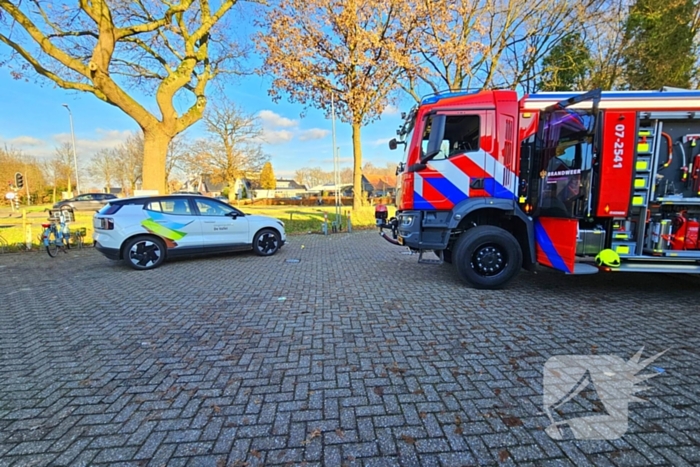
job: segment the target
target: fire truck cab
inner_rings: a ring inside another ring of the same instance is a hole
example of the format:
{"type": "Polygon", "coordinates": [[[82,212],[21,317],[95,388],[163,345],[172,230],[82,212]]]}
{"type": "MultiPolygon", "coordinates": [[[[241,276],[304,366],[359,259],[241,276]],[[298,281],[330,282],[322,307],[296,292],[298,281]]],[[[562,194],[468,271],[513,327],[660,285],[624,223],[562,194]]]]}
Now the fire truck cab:
{"type": "Polygon", "coordinates": [[[534,270],[539,264],[571,275],[603,272],[647,272],[700,273],[700,245],[698,236],[700,205],[700,92],[665,88],[660,91],[606,91],[537,93],[518,98],[516,91],[443,92],[427,96],[405,115],[397,138],[388,143],[392,150],[403,144],[404,157],[397,170],[396,216],[388,220],[385,205],[376,208],[377,225],[383,238],[419,253],[419,262],[450,262],[470,287],[498,289],[511,281],[521,269],[534,270]],[[613,264],[595,261],[603,250],[613,250],[619,260],[613,264]],[[434,252],[437,259],[424,259],[425,252],[434,252]],[[392,238],[383,233],[385,228],[391,229],[392,238]]]}

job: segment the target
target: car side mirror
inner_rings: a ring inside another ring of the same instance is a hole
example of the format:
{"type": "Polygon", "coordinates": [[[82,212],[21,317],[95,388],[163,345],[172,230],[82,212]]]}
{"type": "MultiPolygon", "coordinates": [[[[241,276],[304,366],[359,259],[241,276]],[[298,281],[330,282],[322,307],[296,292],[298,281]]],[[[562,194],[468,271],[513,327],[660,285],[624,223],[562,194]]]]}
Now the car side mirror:
{"type": "Polygon", "coordinates": [[[238,213],[234,211],[227,213],[226,216],[233,218],[231,219],[236,219],[238,217],[238,213]]]}

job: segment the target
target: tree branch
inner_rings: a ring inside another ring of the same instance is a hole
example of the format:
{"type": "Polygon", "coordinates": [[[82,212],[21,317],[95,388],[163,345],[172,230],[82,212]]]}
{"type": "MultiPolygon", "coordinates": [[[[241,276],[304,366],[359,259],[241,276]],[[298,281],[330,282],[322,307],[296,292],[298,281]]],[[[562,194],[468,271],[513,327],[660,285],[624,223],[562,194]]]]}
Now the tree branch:
{"type": "Polygon", "coordinates": [[[63,79],[45,67],[20,45],[13,41],[3,34],[0,34],[0,41],[6,44],[14,50],[34,68],[37,73],[52,80],[59,86],[65,89],[84,91],[93,93],[102,100],[107,101],[109,100],[99,91],[89,84],[69,81],[63,79]]]}
{"type": "Polygon", "coordinates": [[[8,0],[0,0],[0,8],[8,12],[12,18],[20,24],[27,32],[32,39],[42,50],[42,51],[68,68],[86,77],[90,77],[87,67],[54,45],[18,7],[8,0]]]}
{"type": "Polygon", "coordinates": [[[98,39],[100,37],[92,31],[72,31],[66,32],[62,31],[57,33],[49,34],[45,37],[52,38],[74,37],[89,36],[98,39]]]}
{"type": "Polygon", "coordinates": [[[173,71],[166,60],[158,53],[151,47],[138,37],[130,37],[123,40],[127,42],[133,43],[137,45],[148,54],[150,55],[164,67],[168,74],[172,74],[173,71]]]}
{"type": "Polygon", "coordinates": [[[163,16],[163,18],[146,23],[120,28],[115,33],[117,40],[136,35],[155,31],[172,22],[172,18],[177,14],[185,12],[192,4],[194,0],[183,0],[182,2],[176,5],[170,5],[168,9],[163,16]]]}

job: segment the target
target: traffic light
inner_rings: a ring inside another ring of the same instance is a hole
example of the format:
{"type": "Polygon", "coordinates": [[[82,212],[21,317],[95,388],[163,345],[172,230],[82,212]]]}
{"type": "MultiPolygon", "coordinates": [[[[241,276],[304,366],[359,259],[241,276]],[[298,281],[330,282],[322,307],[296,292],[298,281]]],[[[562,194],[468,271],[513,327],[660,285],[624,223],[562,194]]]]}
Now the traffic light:
{"type": "Polygon", "coordinates": [[[24,182],[22,174],[19,172],[18,171],[15,175],[15,186],[19,189],[20,189],[24,186],[24,182]]]}

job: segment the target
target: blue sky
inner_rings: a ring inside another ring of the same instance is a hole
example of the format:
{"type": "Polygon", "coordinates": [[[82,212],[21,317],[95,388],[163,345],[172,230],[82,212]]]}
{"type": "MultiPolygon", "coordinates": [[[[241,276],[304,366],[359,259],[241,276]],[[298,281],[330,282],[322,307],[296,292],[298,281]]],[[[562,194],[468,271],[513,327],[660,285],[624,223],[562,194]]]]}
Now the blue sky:
{"type": "MultiPolygon", "coordinates": [[[[0,72],[0,86],[3,105],[0,111],[0,144],[19,149],[38,158],[50,158],[58,144],[70,141],[70,126],[68,112],[61,104],[67,103],[72,111],[80,168],[87,166],[92,155],[101,148],[112,147],[120,143],[129,132],[137,131],[137,125],[120,110],[105,103],[90,94],[63,90],[43,78],[38,83],[33,74],[25,80],[14,80],[6,68],[0,72]]],[[[270,144],[264,144],[264,150],[270,155],[277,177],[292,177],[296,168],[318,166],[332,171],[332,149],[331,122],[318,110],[308,109],[304,118],[299,117],[304,108],[298,104],[290,104],[284,99],[275,104],[267,95],[269,79],[251,76],[227,86],[226,91],[229,97],[246,112],[259,115],[270,144]]],[[[387,108],[380,120],[364,128],[362,136],[363,160],[380,166],[400,161],[402,150],[389,151],[387,143],[401,123],[399,111],[407,111],[412,102],[406,99],[400,109],[393,107],[387,108]]],[[[336,138],[342,167],[350,167],[352,163],[351,127],[336,118],[336,138]]],[[[201,136],[201,125],[197,124],[185,133],[192,137],[201,136]]]]}

